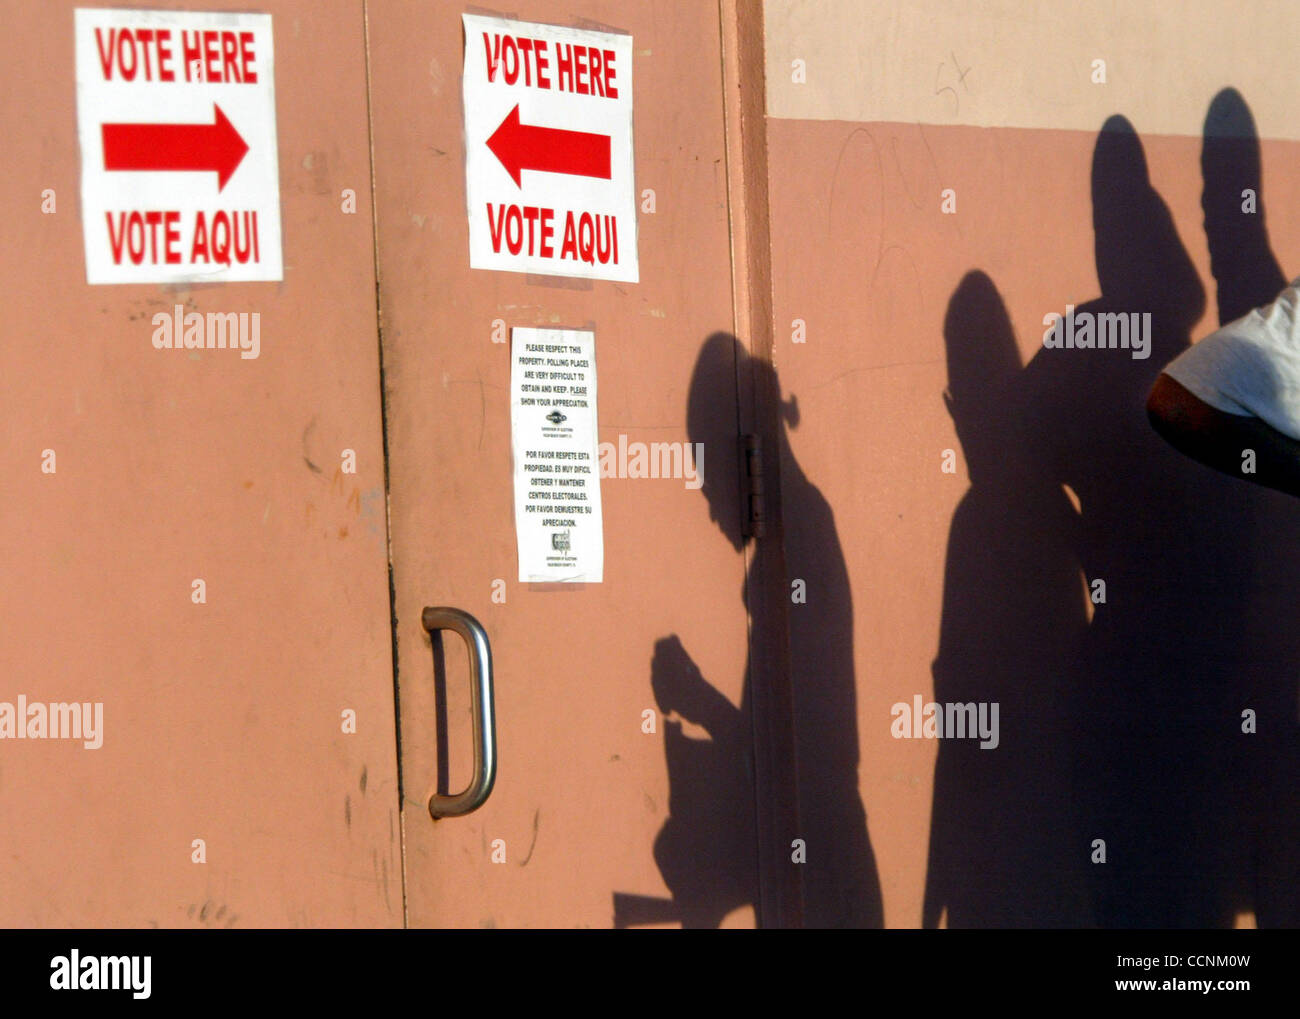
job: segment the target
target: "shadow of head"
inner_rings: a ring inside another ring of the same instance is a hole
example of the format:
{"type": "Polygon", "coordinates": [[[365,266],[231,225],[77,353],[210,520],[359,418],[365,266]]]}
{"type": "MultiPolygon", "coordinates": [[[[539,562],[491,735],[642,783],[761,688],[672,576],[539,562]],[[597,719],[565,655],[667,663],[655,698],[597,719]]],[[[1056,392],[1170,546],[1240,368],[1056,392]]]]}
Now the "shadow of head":
{"type": "Polygon", "coordinates": [[[1260,144],[1253,116],[1242,95],[1234,88],[1224,88],[1213,98],[1205,117],[1201,155],[1203,186],[1201,202],[1212,273],[1218,285],[1219,319],[1220,324],[1237,319],[1255,307],[1272,301],[1287,282],[1269,247],[1262,198],[1262,164],[1260,144]]]}
{"type": "Polygon", "coordinates": [[[746,543],[741,518],[742,511],[736,464],[738,453],[736,392],[738,379],[755,366],[736,337],[720,331],[708,337],[700,349],[691,378],[687,404],[687,427],[690,442],[701,444],[705,452],[702,491],[707,500],[710,518],[739,552],[746,543]]]}
{"type": "Polygon", "coordinates": [[[992,280],[982,270],[967,272],[949,301],[943,328],[948,370],[948,386],[942,397],[954,424],[972,482],[981,479],[1005,463],[1014,438],[1013,408],[1009,392],[1022,365],[1008,312],[992,280]]]}
{"type": "Polygon", "coordinates": [[[1091,182],[1096,268],[1104,302],[1124,311],[1149,312],[1167,330],[1187,330],[1201,318],[1205,307],[1205,292],[1191,259],[1180,240],[1170,210],[1152,186],[1143,144],[1130,122],[1121,115],[1108,117],[1098,136],[1093,155],[1091,182]]]}

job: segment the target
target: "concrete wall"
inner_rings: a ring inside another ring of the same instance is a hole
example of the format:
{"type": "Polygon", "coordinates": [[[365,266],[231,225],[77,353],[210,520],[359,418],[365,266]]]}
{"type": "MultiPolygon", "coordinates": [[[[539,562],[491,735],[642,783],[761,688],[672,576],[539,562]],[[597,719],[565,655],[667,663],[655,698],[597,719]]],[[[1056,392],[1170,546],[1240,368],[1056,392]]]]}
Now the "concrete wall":
{"type": "Polygon", "coordinates": [[[859,774],[888,926],[1032,924],[1139,925],[1294,923],[1295,640],[1290,636],[1300,515],[1287,499],[1215,476],[1171,452],[1147,429],[1141,402],[1159,367],[1200,334],[1272,297],[1294,270],[1300,235],[1300,178],[1290,81],[1299,11],[1284,3],[960,3],[941,0],[885,4],[770,0],[765,5],[775,359],[783,392],[799,401],[788,457],[832,506],[853,595],[859,774]],[[1067,306],[1152,313],[1153,351],[1044,350],[1042,318],[1067,306]],[[892,704],[923,700],[1000,702],[1000,748],[891,736],[892,704]],[[1267,717],[1256,736],[1241,733],[1242,709],[1267,717]],[[1107,840],[1108,863],[1092,863],[1092,839],[1107,840]],[[1258,212],[1243,214],[1241,191],[1258,192],[1258,212]],[[1093,604],[1093,580],[1106,581],[1106,602],[1093,604]],[[1105,83],[1093,83],[1095,59],[1105,60],[1105,83]]]}

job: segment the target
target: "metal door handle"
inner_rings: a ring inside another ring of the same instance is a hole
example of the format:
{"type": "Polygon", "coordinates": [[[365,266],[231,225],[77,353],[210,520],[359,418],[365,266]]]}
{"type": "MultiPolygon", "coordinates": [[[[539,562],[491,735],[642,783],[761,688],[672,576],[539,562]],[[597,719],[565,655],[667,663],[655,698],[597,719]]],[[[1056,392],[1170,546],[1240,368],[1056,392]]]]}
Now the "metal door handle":
{"type": "Polygon", "coordinates": [[[496,746],[491,651],[485,630],[473,616],[459,609],[448,607],[425,607],[422,613],[422,625],[431,634],[438,630],[453,630],[463,638],[468,650],[473,681],[471,686],[473,723],[475,731],[473,776],[468,786],[459,794],[451,795],[433,794],[429,801],[429,812],[434,819],[467,814],[481,806],[491,794],[496,774],[496,746]]]}

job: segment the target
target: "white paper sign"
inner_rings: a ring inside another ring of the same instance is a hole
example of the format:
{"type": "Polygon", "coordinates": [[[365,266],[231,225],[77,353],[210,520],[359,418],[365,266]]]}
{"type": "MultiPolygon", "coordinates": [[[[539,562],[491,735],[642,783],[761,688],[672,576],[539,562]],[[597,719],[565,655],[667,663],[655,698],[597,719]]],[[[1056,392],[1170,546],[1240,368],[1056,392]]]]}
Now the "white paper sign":
{"type": "Polygon", "coordinates": [[[603,574],[603,537],[597,441],[596,375],[593,332],[555,329],[513,328],[512,335],[511,406],[515,508],[520,582],[601,582],[603,574]]]}
{"type": "Polygon", "coordinates": [[[180,12],[156,10],[77,9],[75,13],[77,108],[81,157],[81,193],[87,281],[92,284],[249,281],[282,279],[281,235],[271,15],[261,14],[180,12]]]}
{"type": "Polygon", "coordinates": [[[470,265],[474,268],[638,282],[637,230],[632,137],[632,36],[499,19],[466,14],[463,82],[470,265]]]}

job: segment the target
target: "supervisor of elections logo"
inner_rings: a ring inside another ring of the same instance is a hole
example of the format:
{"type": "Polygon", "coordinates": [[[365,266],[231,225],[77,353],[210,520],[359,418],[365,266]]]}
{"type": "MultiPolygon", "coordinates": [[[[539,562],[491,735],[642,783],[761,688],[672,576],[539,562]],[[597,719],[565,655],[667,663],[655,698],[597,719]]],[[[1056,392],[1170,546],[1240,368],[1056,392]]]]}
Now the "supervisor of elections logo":
{"type": "Polygon", "coordinates": [[[570,551],[571,546],[570,533],[567,531],[558,531],[551,534],[552,550],[566,553],[570,551]]]}
{"type": "Polygon", "coordinates": [[[546,419],[556,426],[567,420],[567,416],[557,410],[554,410],[546,416],[546,419]]]}

